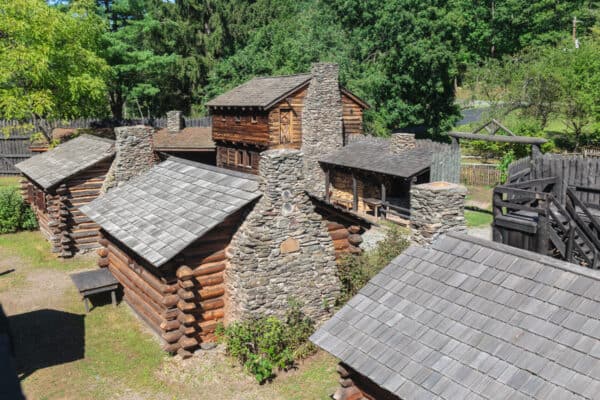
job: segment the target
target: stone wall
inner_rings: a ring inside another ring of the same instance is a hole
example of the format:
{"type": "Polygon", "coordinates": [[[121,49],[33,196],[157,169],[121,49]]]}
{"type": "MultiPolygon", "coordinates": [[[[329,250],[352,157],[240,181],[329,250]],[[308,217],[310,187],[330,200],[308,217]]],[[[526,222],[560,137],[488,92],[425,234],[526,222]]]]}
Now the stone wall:
{"type": "Polygon", "coordinates": [[[168,111],[167,114],[167,131],[170,133],[177,133],[183,129],[183,116],[181,111],[168,111]]]}
{"type": "Polygon", "coordinates": [[[336,273],[335,250],[325,222],[316,212],[305,191],[306,186],[302,171],[303,157],[299,150],[281,150],[263,151],[259,168],[262,196],[235,235],[228,249],[229,265],[226,271],[227,299],[226,319],[230,321],[261,315],[274,315],[283,316],[288,308],[289,299],[294,299],[302,302],[304,312],[316,321],[322,320],[330,315],[331,308],[339,292],[340,286],[336,273]]]}
{"type": "Polygon", "coordinates": [[[422,245],[431,243],[438,235],[452,231],[465,231],[464,202],[467,191],[465,187],[458,184],[443,182],[432,182],[429,183],[411,186],[411,214],[410,221],[412,240],[417,243],[422,245]]]}
{"type": "Polygon", "coordinates": [[[106,177],[102,190],[104,192],[125,182],[131,178],[149,170],[155,163],[157,159],[153,149],[152,139],[154,128],[150,127],[139,125],[137,126],[131,126],[115,128],[115,134],[116,138],[115,145],[115,158],[106,177]]]}
{"type": "Polygon", "coordinates": [[[302,115],[302,144],[301,148],[304,155],[304,172],[310,192],[322,197],[325,193],[325,176],[318,161],[323,155],[343,146],[343,108],[338,78],[339,65],[330,63],[314,63],[311,70],[312,77],[304,103],[304,107],[302,115]]]}
{"type": "Polygon", "coordinates": [[[395,133],[391,135],[390,142],[390,148],[393,153],[398,154],[404,152],[404,151],[413,149],[417,146],[417,142],[414,134],[406,133],[395,133]]]}

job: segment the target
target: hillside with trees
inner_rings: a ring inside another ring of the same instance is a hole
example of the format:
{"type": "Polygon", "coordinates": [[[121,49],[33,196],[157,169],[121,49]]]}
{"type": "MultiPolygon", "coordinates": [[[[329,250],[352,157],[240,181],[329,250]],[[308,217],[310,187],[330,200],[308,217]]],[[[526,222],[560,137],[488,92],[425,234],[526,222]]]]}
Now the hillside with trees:
{"type": "Polygon", "coordinates": [[[0,0],[0,118],[70,118],[84,116],[133,118],[164,115],[169,109],[182,109],[187,115],[203,115],[207,100],[254,76],[306,72],[313,61],[324,60],[340,63],[342,83],[373,106],[366,116],[368,131],[382,135],[394,129],[420,125],[435,137],[453,127],[461,115],[455,99],[458,86],[470,87],[473,98],[516,107],[533,122],[537,131],[558,118],[565,121],[566,146],[576,147],[595,140],[598,129],[598,67],[597,63],[599,14],[595,1],[563,1],[395,0],[386,1],[370,0],[52,0],[0,0]],[[577,20],[578,50],[570,40],[574,16],[577,20]]]}

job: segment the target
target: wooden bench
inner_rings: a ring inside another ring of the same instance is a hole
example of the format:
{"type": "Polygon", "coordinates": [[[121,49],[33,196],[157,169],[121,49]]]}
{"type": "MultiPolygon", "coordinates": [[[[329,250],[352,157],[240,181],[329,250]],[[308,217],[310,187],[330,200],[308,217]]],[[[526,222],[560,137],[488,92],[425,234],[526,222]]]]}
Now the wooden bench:
{"type": "Polygon", "coordinates": [[[71,274],[70,276],[83,299],[86,313],[89,313],[89,306],[88,297],[95,294],[111,292],[111,302],[116,308],[116,291],[119,286],[119,282],[111,273],[108,268],[102,268],[100,269],[71,274]]]}

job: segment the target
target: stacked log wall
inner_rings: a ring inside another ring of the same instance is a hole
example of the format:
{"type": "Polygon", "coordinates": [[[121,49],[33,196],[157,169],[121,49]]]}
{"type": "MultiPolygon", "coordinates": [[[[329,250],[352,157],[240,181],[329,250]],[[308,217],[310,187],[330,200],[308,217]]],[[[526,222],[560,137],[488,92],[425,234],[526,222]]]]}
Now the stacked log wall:
{"type": "Polygon", "coordinates": [[[214,141],[221,141],[246,143],[254,145],[265,146],[269,144],[269,119],[268,112],[243,109],[239,108],[212,110],[212,137],[214,141]]]}
{"type": "Polygon", "coordinates": [[[357,255],[363,253],[359,246],[362,242],[361,234],[362,228],[357,225],[347,225],[332,221],[327,221],[327,228],[333,242],[335,250],[336,260],[341,259],[344,255],[351,254],[357,255]]]}
{"type": "Polygon", "coordinates": [[[193,278],[188,281],[196,306],[190,313],[194,317],[195,337],[198,342],[211,342],[215,340],[215,330],[218,324],[224,319],[226,306],[224,276],[229,259],[225,250],[230,243],[233,236],[243,219],[243,210],[228,218],[216,228],[187,248],[181,254],[186,266],[190,268],[193,278]]]}
{"type": "MultiPolygon", "coordinates": [[[[342,170],[332,169],[330,173],[330,189],[332,203],[337,199],[343,200],[339,203],[352,204],[353,198],[353,189],[352,172],[342,170]]],[[[365,213],[371,209],[363,200],[366,198],[381,198],[381,190],[379,185],[370,182],[374,181],[357,174],[356,176],[357,184],[357,195],[358,199],[357,206],[357,211],[360,213],[365,213]]]]}
{"type": "Polygon", "coordinates": [[[225,298],[224,273],[228,260],[225,250],[241,221],[244,212],[240,211],[227,219],[216,228],[188,247],[171,261],[160,268],[156,268],[136,256],[123,245],[106,233],[100,243],[103,247],[98,249],[99,267],[107,267],[124,288],[124,299],[145,322],[165,341],[163,349],[171,353],[178,353],[185,357],[191,355],[191,351],[201,343],[215,341],[215,331],[218,324],[225,318],[225,298]]]}
{"type": "Polygon", "coordinates": [[[101,267],[107,267],[123,287],[123,298],[131,307],[164,341],[163,349],[172,353],[177,352],[181,347],[179,340],[184,336],[185,326],[178,320],[179,312],[177,305],[180,299],[178,293],[179,287],[175,276],[162,275],[159,271],[133,255],[119,242],[105,233],[104,238],[100,240],[101,248],[97,250],[100,257],[97,264],[101,267]]]}
{"type": "Polygon", "coordinates": [[[101,162],[79,173],[65,182],[64,203],[68,211],[68,215],[66,221],[70,237],[72,241],[72,250],[76,252],[83,252],[100,247],[98,243],[100,237],[99,231],[100,227],[84,214],[80,210],[81,207],[89,203],[98,197],[101,193],[101,189],[112,161],[112,159],[101,162]]]}
{"type": "Polygon", "coordinates": [[[363,134],[363,110],[361,106],[343,92],[342,96],[343,114],[343,128],[345,136],[354,135],[358,135],[363,134]]]}
{"type": "Polygon", "coordinates": [[[288,148],[299,149],[302,141],[302,113],[304,105],[304,100],[307,93],[307,87],[304,87],[276,105],[270,110],[269,117],[269,148],[288,148]],[[292,117],[291,122],[291,141],[288,143],[282,143],[280,139],[280,124],[281,110],[291,110],[292,117]]]}

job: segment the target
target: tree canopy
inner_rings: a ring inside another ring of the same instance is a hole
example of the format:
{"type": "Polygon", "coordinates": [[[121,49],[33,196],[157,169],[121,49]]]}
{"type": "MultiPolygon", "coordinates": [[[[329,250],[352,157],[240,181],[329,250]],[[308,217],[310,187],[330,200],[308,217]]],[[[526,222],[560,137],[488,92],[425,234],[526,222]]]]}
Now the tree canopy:
{"type": "Polygon", "coordinates": [[[47,5],[43,0],[0,0],[0,27],[0,117],[10,119],[31,119],[43,117],[60,118],[68,118],[107,114],[106,82],[110,69],[105,59],[100,56],[100,38],[104,29],[102,22],[86,2],[76,2],[65,12],[47,5]]]}
{"type": "MultiPolygon", "coordinates": [[[[116,118],[164,115],[169,109],[180,109],[189,114],[202,114],[209,99],[254,76],[306,72],[314,61],[334,61],[340,63],[342,83],[373,106],[366,116],[369,131],[379,134],[414,125],[426,127],[431,134],[439,135],[454,124],[458,115],[455,99],[456,85],[472,72],[495,62],[509,68],[505,59],[525,54],[528,48],[551,48],[570,37],[574,16],[580,36],[588,35],[598,18],[598,11],[592,0],[555,1],[495,0],[330,0],[51,0],[0,0],[4,12],[0,14],[0,117],[24,118],[30,115],[50,117],[103,116],[109,113],[116,118]]],[[[538,102],[540,116],[549,112],[547,105],[538,102]]],[[[530,96],[545,96],[549,93],[531,91],[530,96]]]]}

